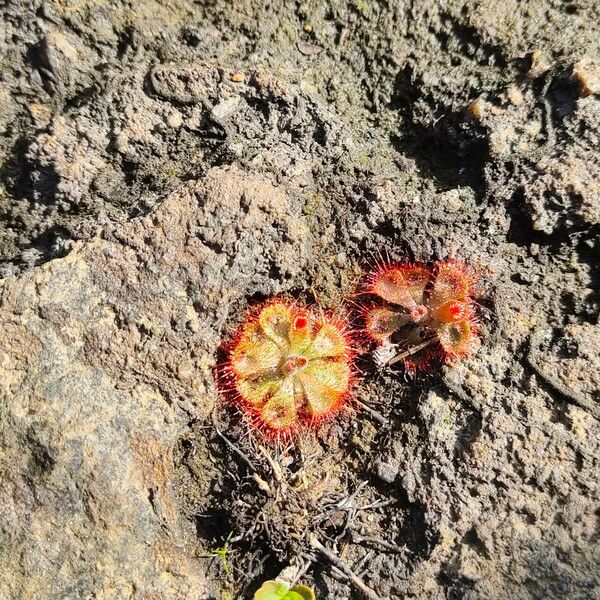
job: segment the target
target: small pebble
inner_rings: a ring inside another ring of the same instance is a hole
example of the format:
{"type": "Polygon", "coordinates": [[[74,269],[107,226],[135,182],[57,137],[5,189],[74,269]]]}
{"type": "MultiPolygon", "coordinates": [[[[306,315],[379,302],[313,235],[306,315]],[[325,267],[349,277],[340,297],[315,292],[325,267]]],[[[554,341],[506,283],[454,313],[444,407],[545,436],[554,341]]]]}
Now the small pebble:
{"type": "Polygon", "coordinates": [[[580,86],[580,97],[586,97],[595,94],[600,94],[600,62],[589,58],[584,58],[574,65],[573,70],[573,74],[580,86]]]}
{"type": "Polygon", "coordinates": [[[166,119],[166,123],[169,128],[174,129],[179,128],[182,124],[183,120],[181,115],[177,111],[168,115],[166,119]]]}
{"type": "Polygon", "coordinates": [[[399,468],[397,463],[391,462],[377,461],[375,464],[375,470],[377,475],[379,479],[386,483],[393,483],[397,477],[399,468]]]}
{"type": "Polygon", "coordinates": [[[199,325],[197,321],[198,320],[193,320],[191,319],[186,322],[186,325],[187,329],[194,333],[198,332],[199,330],[199,325]]]}
{"type": "Polygon", "coordinates": [[[177,375],[178,379],[183,380],[189,380],[192,376],[194,372],[193,366],[190,361],[186,361],[179,364],[177,370],[177,375]]]}
{"type": "Polygon", "coordinates": [[[466,114],[473,119],[480,120],[484,116],[485,112],[485,101],[480,98],[477,98],[471,102],[467,108],[466,114]]]}
{"type": "Polygon", "coordinates": [[[317,55],[322,52],[323,48],[319,46],[314,44],[310,44],[302,42],[297,42],[297,48],[303,55],[308,56],[312,56],[317,55]]]}
{"type": "Polygon", "coordinates": [[[524,97],[522,93],[517,86],[510,86],[507,91],[507,95],[510,101],[514,105],[520,105],[524,102],[524,97]]]}
{"type": "Polygon", "coordinates": [[[456,212],[460,210],[463,204],[461,193],[459,189],[453,189],[445,192],[441,195],[440,199],[444,204],[447,209],[451,212],[456,212]]]}
{"type": "Polygon", "coordinates": [[[336,256],[335,260],[336,266],[340,267],[340,268],[344,266],[346,263],[347,258],[345,254],[346,253],[341,252],[336,255],[336,256]]]}
{"type": "Polygon", "coordinates": [[[550,62],[546,56],[540,49],[534,51],[531,55],[531,66],[529,71],[527,75],[529,79],[535,79],[539,77],[548,71],[552,66],[550,62]]]}
{"type": "Polygon", "coordinates": [[[229,117],[236,109],[239,103],[239,97],[234,97],[223,101],[214,106],[211,111],[211,116],[218,121],[222,121],[229,117]]]}

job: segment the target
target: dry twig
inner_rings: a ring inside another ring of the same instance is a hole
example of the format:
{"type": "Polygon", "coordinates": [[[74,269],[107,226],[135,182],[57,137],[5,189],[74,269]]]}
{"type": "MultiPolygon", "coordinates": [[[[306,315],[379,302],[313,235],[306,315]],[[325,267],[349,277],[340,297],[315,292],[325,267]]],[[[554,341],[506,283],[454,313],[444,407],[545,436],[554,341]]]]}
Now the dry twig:
{"type": "Polygon", "coordinates": [[[355,398],[354,402],[369,413],[374,419],[383,425],[387,425],[388,423],[387,419],[379,412],[370,406],[355,398]]]}
{"type": "Polygon", "coordinates": [[[348,578],[350,582],[370,600],[382,600],[377,594],[358,577],[347,563],[346,563],[333,552],[325,547],[314,535],[309,535],[309,542],[311,546],[322,554],[338,569],[348,578]]]}
{"type": "Polygon", "coordinates": [[[232,450],[245,461],[250,468],[252,472],[256,472],[256,468],[252,462],[243,451],[236,446],[232,441],[223,434],[219,428],[215,410],[212,413],[212,421],[216,432],[219,436],[226,444],[232,450]]]}

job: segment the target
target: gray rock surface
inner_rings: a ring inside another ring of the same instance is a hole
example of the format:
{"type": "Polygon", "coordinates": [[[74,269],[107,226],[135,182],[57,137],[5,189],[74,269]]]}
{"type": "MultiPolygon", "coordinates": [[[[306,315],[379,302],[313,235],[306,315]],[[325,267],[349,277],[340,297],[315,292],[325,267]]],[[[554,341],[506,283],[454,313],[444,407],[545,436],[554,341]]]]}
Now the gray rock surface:
{"type": "Polygon", "coordinates": [[[172,597],[205,598],[207,588],[203,571],[194,557],[194,531],[177,506],[172,449],[178,434],[191,415],[205,419],[214,406],[215,395],[211,371],[223,328],[239,300],[249,293],[276,293],[281,288],[270,275],[275,263],[283,276],[295,276],[309,256],[311,235],[290,198],[268,180],[233,168],[214,168],[200,182],[189,184],[169,196],[149,215],[95,239],[79,243],[66,258],[51,261],[21,277],[5,279],[0,286],[0,368],[2,419],[0,423],[2,507],[0,514],[2,598],[172,597]]]}

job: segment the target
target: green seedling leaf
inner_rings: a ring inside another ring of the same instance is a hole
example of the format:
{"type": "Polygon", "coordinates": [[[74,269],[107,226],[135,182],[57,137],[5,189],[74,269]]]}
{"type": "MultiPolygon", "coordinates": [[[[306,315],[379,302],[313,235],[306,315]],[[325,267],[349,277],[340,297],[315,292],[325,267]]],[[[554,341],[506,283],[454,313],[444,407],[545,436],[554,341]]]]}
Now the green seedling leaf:
{"type": "Polygon", "coordinates": [[[254,596],[254,600],[316,600],[313,590],[307,586],[301,585],[295,586],[291,589],[289,589],[284,585],[272,580],[264,583],[254,596]]]}
{"type": "Polygon", "coordinates": [[[266,581],[261,587],[254,595],[254,600],[280,600],[287,593],[287,589],[282,585],[274,581],[266,581]]]}
{"type": "Polygon", "coordinates": [[[289,591],[295,596],[290,596],[288,600],[316,600],[316,598],[313,590],[307,586],[303,585],[299,585],[294,587],[289,591]]]}

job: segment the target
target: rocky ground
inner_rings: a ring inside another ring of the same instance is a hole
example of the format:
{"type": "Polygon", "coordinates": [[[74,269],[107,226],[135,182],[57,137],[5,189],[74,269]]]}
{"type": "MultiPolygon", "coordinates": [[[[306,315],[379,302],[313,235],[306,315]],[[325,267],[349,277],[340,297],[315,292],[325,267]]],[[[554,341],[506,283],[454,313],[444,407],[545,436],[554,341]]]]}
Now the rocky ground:
{"type": "Polygon", "coordinates": [[[600,42],[597,0],[297,1],[5,0],[0,9],[0,288],[0,599],[249,599],[260,584],[293,563],[307,568],[302,581],[315,587],[318,599],[362,598],[360,589],[313,542],[336,554],[380,599],[590,599],[600,597],[600,351],[598,280],[600,213],[600,42]],[[460,258],[476,271],[483,344],[476,357],[412,380],[399,371],[377,371],[367,354],[358,363],[364,374],[354,393],[365,407],[284,448],[270,446],[220,403],[213,375],[222,345],[250,305],[278,293],[344,310],[363,269],[381,255],[402,261],[460,258]]]}

